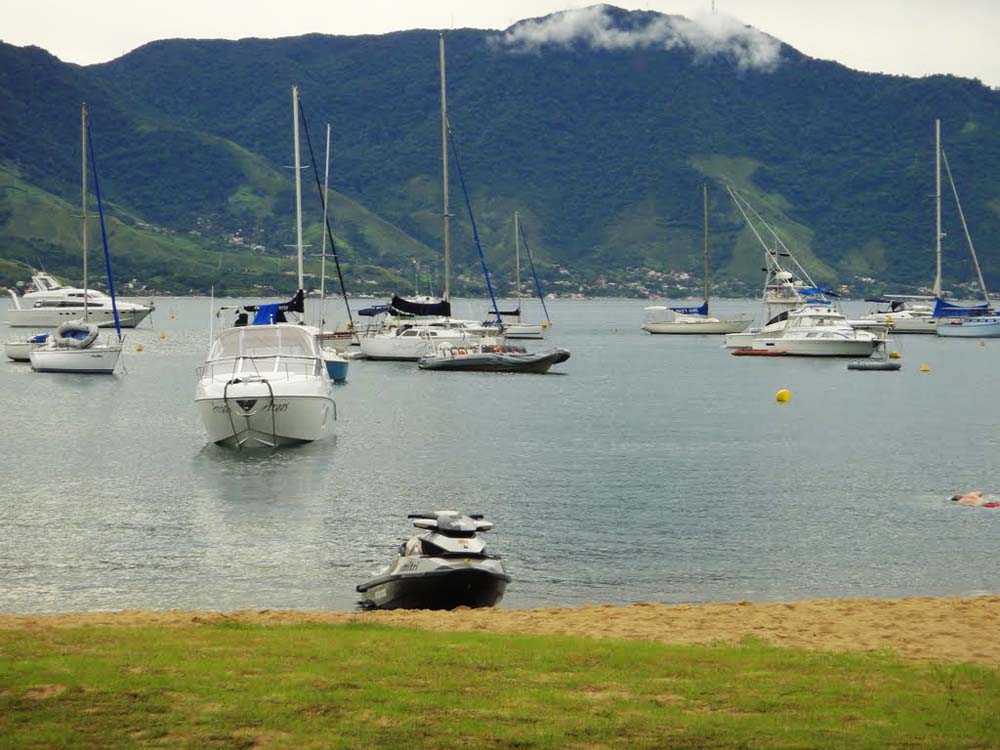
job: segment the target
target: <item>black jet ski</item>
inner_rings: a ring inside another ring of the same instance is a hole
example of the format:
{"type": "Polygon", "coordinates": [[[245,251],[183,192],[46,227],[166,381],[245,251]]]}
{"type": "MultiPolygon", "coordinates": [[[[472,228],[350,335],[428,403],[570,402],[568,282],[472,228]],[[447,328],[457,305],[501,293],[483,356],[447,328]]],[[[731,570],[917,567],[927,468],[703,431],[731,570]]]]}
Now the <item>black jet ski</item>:
{"type": "Polygon", "coordinates": [[[454,511],[436,511],[427,513],[415,513],[408,516],[421,531],[400,545],[397,557],[385,572],[357,586],[362,606],[367,609],[453,609],[460,606],[477,607],[495,606],[500,601],[510,580],[500,558],[488,554],[479,533],[491,530],[494,526],[479,514],[464,515],[454,511]]]}

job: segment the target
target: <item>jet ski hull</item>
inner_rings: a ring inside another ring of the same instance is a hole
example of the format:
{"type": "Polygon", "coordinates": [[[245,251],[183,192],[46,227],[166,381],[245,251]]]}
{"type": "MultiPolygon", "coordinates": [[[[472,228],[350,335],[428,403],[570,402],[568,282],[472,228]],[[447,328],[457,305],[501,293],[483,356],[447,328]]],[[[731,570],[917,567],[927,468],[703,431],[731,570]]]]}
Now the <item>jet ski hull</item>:
{"type": "Polygon", "coordinates": [[[368,609],[419,609],[448,610],[463,606],[475,608],[496,606],[502,599],[510,577],[503,573],[471,565],[465,565],[423,572],[405,573],[394,573],[376,578],[357,587],[362,596],[361,605],[368,609]]]}

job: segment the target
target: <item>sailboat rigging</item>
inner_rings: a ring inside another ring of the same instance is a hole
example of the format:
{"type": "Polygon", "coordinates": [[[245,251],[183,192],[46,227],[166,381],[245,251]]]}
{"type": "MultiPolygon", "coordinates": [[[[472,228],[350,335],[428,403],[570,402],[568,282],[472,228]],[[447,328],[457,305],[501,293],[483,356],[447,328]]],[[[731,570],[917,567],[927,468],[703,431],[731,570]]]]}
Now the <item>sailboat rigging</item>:
{"type": "Polygon", "coordinates": [[[747,328],[751,321],[750,316],[740,316],[728,319],[720,319],[709,314],[710,284],[710,258],[707,185],[703,185],[703,270],[704,274],[703,289],[703,303],[697,307],[686,306],[682,307],[652,306],[644,308],[647,316],[641,328],[651,334],[726,334],[737,333],[747,328]]]}

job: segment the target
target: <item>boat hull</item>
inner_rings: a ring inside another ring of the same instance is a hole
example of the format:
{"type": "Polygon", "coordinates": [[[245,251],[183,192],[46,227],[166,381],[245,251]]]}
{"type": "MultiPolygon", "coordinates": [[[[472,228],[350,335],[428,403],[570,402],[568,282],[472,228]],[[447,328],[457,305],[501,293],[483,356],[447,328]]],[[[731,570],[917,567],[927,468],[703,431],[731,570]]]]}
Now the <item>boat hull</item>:
{"type": "Polygon", "coordinates": [[[732,334],[744,331],[751,324],[749,319],[742,320],[720,320],[683,322],[673,321],[652,321],[643,323],[642,330],[652,334],[690,335],[695,334],[732,334]]]}
{"type": "Polygon", "coordinates": [[[57,372],[87,374],[113,374],[121,353],[121,346],[92,346],[85,349],[35,347],[29,351],[29,359],[34,370],[40,372],[57,372]]]}
{"type": "Polygon", "coordinates": [[[512,323],[504,325],[504,334],[507,339],[519,339],[540,340],[544,339],[545,326],[542,324],[518,323],[512,323]]]}
{"type": "Polygon", "coordinates": [[[754,350],[779,352],[786,356],[821,357],[870,357],[882,343],[880,339],[843,340],[803,339],[779,338],[777,339],[756,339],[750,348],[754,350]]]}
{"type": "MultiPolygon", "coordinates": [[[[38,308],[12,309],[7,311],[7,322],[11,327],[54,328],[64,323],[83,319],[83,307],[64,308],[52,307],[50,308],[38,308]]],[[[119,307],[119,319],[122,328],[136,328],[153,310],[145,307],[133,309],[119,307]]],[[[88,322],[103,327],[109,327],[114,325],[113,311],[109,309],[90,307],[87,316],[88,322]]]]}
{"type": "Polygon", "coordinates": [[[936,328],[937,335],[945,337],[980,338],[987,338],[1000,337],[1000,317],[991,316],[980,318],[968,318],[953,322],[939,322],[936,328]]]}
{"type": "Polygon", "coordinates": [[[6,342],[4,346],[5,354],[10,360],[21,362],[30,362],[29,354],[32,344],[27,341],[15,341],[13,342],[6,342]]]}
{"type": "Polygon", "coordinates": [[[562,348],[548,351],[535,353],[502,353],[486,352],[461,355],[426,357],[419,360],[418,365],[420,369],[451,371],[462,371],[545,374],[554,365],[568,360],[570,356],[569,352],[562,348]]]}
{"type": "Polygon", "coordinates": [[[274,448],[316,441],[333,434],[336,419],[336,405],[330,396],[283,396],[276,393],[272,399],[265,389],[256,388],[250,393],[245,389],[231,388],[225,398],[196,398],[196,405],[209,441],[223,446],[243,448],[274,448]]]}
{"type": "Polygon", "coordinates": [[[361,602],[363,607],[374,609],[418,609],[447,610],[463,607],[481,608],[496,606],[502,599],[510,578],[504,574],[485,569],[475,564],[460,564],[445,569],[413,574],[394,574],[362,585],[359,589],[362,594],[361,602]]]}

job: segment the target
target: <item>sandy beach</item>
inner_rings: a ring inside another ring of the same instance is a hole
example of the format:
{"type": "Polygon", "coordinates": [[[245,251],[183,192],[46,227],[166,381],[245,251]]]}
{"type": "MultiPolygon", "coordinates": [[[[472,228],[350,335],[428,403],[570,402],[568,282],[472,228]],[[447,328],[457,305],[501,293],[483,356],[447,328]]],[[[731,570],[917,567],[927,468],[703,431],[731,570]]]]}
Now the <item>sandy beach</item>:
{"type": "Polygon", "coordinates": [[[1000,622],[1000,595],[966,598],[912,598],[897,600],[848,599],[755,604],[748,602],[691,605],[637,604],[625,606],[602,605],[567,608],[457,610],[449,612],[415,611],[340,612],[271,610],[248,610],[231,612],[133,611],[31,615],[0,615],[0,628],[16,629],[98,626],[175,626],[233,621],[262,624],[315,623],[374,623],[431,630],[550,634],[651,641],[669,644],[737,643],[748,636],[781,646],[840,651],[892,651],[906,659],[974,662],[1000,669],[1000,640],[995,636],[1000,622]]]}

